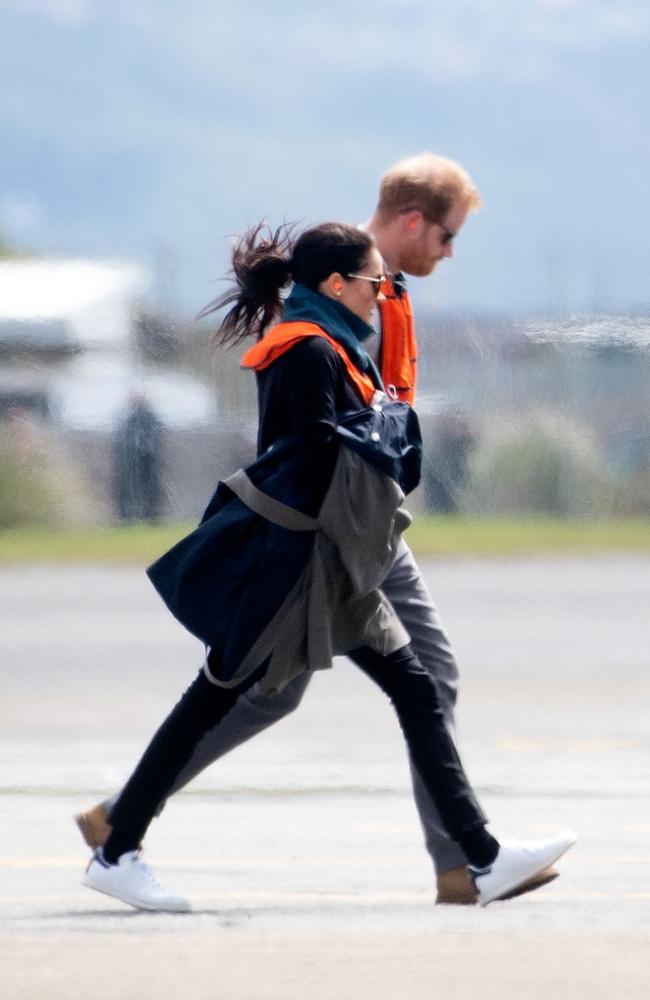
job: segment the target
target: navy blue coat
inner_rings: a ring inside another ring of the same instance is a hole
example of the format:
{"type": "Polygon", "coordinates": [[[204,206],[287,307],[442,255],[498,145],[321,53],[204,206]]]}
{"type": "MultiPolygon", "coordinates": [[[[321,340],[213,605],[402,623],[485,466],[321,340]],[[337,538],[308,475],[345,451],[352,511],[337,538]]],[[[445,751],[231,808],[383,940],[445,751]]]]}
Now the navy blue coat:
{"type": "MultiPolygon", "coordinates": [[[[249,509],[224,482],[220,482],[199,526],[158,560],[147,571],[150,580],[175,617],[207,646],[220,651],[220,676],[227,681],[264,628],[280,608],[309,559],[315,531],[292,531],[270,522],[249,509]]],[[[419,425],[415,412],[407,404],[389,401],[341,416],[336,432],[341,445],[353,450],[395,480],[406,495],[419,483],[422,446],[419,425]]],[[[305,499],[295,475],[292,437],[282,438],[245,470],[257,489],[302,512],[305,499]]]]}

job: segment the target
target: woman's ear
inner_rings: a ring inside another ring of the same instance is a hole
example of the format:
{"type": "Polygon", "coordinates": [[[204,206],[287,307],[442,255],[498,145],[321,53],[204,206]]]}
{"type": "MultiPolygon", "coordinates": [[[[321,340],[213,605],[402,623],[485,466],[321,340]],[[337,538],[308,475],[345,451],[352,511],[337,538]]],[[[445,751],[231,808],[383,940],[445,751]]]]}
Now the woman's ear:
{"type": "Polygon", "coordinates": [[[319,290],[328,297],[335,298],[340,297],[343,289],[343,276],[338,272],[334,272],[320,283],[319,290]]]}

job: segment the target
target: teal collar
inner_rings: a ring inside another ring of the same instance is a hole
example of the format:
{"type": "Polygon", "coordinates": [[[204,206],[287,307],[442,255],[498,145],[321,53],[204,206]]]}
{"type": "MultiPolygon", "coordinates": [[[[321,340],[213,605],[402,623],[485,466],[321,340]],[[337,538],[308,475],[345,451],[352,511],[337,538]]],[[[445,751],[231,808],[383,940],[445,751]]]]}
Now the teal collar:
{"type": "Polygon", "coordinates": [[[351,359],[359,370],[367,373],[375,368],[362,342],[374,333],[374,329],[341,303],[322,294],[311,290],[300,283],[296,283],[285,301],[283,319],[287,322],[301,321],[315,323],[334,339],[344,346],[351,359]]]}

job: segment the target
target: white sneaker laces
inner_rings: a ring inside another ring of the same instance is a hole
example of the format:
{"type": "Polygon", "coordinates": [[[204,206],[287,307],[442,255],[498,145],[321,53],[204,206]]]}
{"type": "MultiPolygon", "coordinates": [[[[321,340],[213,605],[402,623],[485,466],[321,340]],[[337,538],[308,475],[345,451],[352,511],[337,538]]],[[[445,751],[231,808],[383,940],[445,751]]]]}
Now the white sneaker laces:
{"type": "Polygon", "coordinates": [[[133,864],[138,866],[139,871],[154,889],[166,891],[165,886],[160,883],[149,866],[137,856],[133,860],[133,864]]]}

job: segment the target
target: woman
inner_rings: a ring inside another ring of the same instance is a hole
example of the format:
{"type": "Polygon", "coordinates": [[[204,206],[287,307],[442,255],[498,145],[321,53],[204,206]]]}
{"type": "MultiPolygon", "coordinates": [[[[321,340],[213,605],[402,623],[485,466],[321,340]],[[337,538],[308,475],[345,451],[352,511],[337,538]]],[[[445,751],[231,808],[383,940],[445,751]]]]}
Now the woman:
{"type": "Polygon", "coordinates": [[[305,231],[295,242],[286,227],[271,235],[262,225],[248,232],[233,250],[234,287],[206,311],[230,307],[216,335],[222,344],[253,336],[257,342],[244,357],[244,365],[257,373],[260,418],[257,462],[220,485],[198,529],[150,568],[151,579],[176,616],[210,648],[204,668],[160,727],[111,812],[112,833],[91,860],[83,884],[145,909],[187,910],[189,903],[158,884],[139,856],[139,846],[150,821],[204,733],[224,717],[244,690],[260,679],[264,691],[278,690],[300,670],[330,666],[333,653],[353,651],[356,664],[391,698],[415,764],[453,838],[466,853],[482,905],[511,892],[555,861],[576,839],[570,832],[544,842],[501,845],[490,833],[443,721],[435,685],[411,651],[407,636],[379,589],[408,516],[399,510],[403,495],[418,482],[419,433],[413,411],[405,404],[387,402],[378,373],[364,349],[383,280],[383,262],[369,235],[356,228],[331,222],[305,231]],[[281,292],[294,282],[285,303],[281,292]]]}

